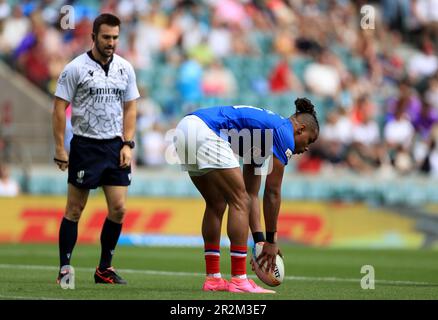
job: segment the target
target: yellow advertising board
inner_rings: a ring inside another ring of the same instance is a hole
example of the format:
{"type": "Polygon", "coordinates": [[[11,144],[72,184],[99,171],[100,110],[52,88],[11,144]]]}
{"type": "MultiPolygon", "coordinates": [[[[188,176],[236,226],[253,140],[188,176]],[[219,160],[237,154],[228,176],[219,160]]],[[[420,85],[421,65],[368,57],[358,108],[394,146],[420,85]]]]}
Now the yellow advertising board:
{"type": "MultiPolygon", "coordinates": [[[[323,202],[304,202],[286,201],[282,203],[278,224],[278,239],[304,245],[338,247],[420,247],[426,237],[415,228],[415,220],[388,210],[373,208],[363,204],[347,204],[323,202]]],[[[123,227],[123,235],[155,235],[200,236],[204,204],[201,199],[139,198],[130,197],[127,204],[127,211],[123,227]]],[[[15,198],[0,198],[0,243],[57,242],[59,225],[64,212],[66,198],[55,196],[22,196],[15,198]]],[[[106,204],[103,195],[91,196],[79,224],[78,243],[98,243],[102,224],[106,216],[106,204]]],[[[226,237],[226,216],[221,233],[226,237]]]]}

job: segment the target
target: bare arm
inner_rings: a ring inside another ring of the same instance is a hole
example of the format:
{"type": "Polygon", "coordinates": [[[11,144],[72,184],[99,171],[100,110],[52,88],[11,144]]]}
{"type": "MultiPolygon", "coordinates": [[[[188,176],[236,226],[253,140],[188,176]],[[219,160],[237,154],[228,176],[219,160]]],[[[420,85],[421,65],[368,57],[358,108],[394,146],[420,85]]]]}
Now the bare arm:
{"type": "Polygon", "coordinates": [[[63,171],[67,169],[68,165],[68,155],[66,151],[64,146],[64,142],[66,123],[66,109],[69,104],[69,102],[60,98],[55,97],[53,110],[52,115],[52,126],[55,143],[55,161],[59,168],[63,171]]]}
{"type": "Polygon", "coordinates": [[[284,170],[284,166],[279,159],[274,156],[272,157],[273,164],[271,173],[266,178],[263,202],[263,207],[266,231],[267,237],[262,252],[257,259],[262,266],[267,261],[267,269],[274,270],[277,253],[280,253],[278,246],[276,242],[277,222],[281,201],[281,187],[284,170]],[[270,233],[274,234],[273,239],[269,239],[268,234],[270,233]]]}
{"type": "Polygon", "coordinates": [[[257,232],[264,232],[261,226],[260,217],[260,205],[258,196],[261,182],[261,175],[254,175],[254,166],[246,163],[243,167],[243,173],[246,190],[250,198],[250,211],[249,220],[250,228],[252,233],[257,232]]]}
{"type": "Polygon", "coordinates": [[[281,186],[283,177],[284,169],[284,165],[275,157],[273,157],[273,168],[271,173],[266,178],[263,202],[264,215],[266,228],[266,232],[277,232],[277,222],[281,201],[281,186]]]}
{"type": "Polygon", "coordinates": [[[124,133],[124,140],[133,140],[135,135],[136,123],[137,107],[137,103],[136,99],[131,101],[125,102],[124,107],[124,113],[123,117],[124,121],[123,126],[124,130],[123,135],[124,133]]]}
{"type": "MultiPolygon", "coordinates": [[[[137,108],[137,104],[136,100],[132,100],[124,103],[123,118],[123,129],[124,127],[123,135],[123,139],[126,141],[133,140],[135,136],[136,120],[137,108]]],[[[132,157],[132,151],[129,146],[124,146],[120,153],[120,167],[126,167],[130,165],[132,157]]]]}

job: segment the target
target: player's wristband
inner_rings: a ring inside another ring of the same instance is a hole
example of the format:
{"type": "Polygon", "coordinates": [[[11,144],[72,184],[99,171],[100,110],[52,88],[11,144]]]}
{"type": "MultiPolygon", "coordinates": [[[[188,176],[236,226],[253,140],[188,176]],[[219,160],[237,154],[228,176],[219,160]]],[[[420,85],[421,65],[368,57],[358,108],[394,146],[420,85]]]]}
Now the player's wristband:
{"type": "Polygon", "coordinates": [[[276,234],[275,230],[274,232],[268,232],[267,230],[266,235],[266,241],[269,243],[276,243],[275,234],[276,234]]]}
{"type": "Polygon", "coordinates": [[[263,232],[256,232],[252,233],[253,238],[254,242],[254,243],[263,242],[265,241],[265,238],[263,232]]]}

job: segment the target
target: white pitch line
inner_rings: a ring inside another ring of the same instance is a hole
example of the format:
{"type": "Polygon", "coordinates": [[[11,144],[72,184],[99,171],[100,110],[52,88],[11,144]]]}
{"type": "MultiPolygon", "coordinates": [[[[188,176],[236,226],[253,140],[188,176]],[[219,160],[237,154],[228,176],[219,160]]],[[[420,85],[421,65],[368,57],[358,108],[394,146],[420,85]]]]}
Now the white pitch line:
{"type": "MultiPolygon", "coordinates": [[[[128,269],[116,269],[122,273],[127,273],[151,275],[176,276],[191,276],[196,277],[206,275],[203,273],[181,272],[167,271],[150,270],[128,269]]],[[[355,282],[360,283],[361,279],[349,278],[327,277],[292,276],[284,276],[285,280],[317,282],[355,282]]],[[[56,266],[32,265],[10,264],[0,264],[0,269],[13,269],[36,270],[52,270],[57,271],[60,269],[56,266]]],[[[376,279],[375,283],[385,284],[400,285],[438,285],[437,283],[395,280],[382,280],[376,279]]],[[[92,272],[96,270],[93,268],[74,267],[77,271],[92,272]]],[[[256,275],[250,275],[249,278],[256,278],[256,275]]]]}

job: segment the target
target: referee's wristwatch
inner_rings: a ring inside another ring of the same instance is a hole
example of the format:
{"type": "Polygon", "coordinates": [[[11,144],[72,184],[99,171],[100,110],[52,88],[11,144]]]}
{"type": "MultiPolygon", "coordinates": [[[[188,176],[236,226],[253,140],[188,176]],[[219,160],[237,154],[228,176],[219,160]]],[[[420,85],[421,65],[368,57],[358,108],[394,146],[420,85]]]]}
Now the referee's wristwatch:
{"type": "Polygon", "coordinates": [[[132,140],[125,140],[127,141],[123,141],[123,146],[127,145],[128,146],[132,149],[134,149],[135,145],[135,142],[132,140]]]}

